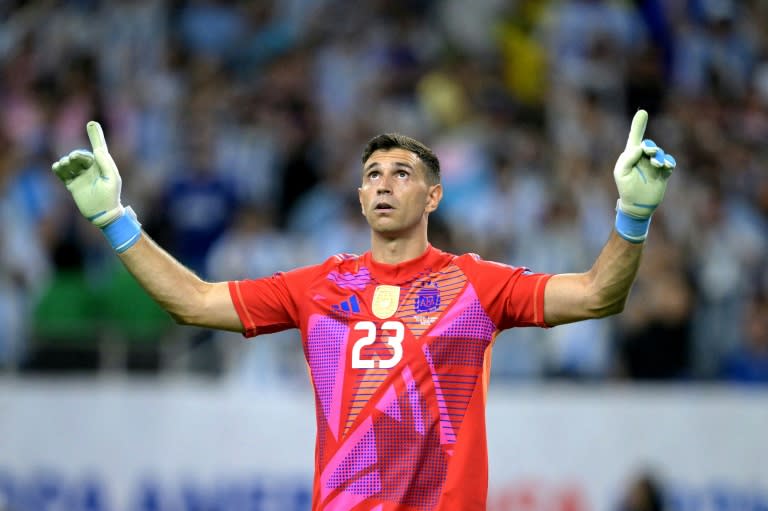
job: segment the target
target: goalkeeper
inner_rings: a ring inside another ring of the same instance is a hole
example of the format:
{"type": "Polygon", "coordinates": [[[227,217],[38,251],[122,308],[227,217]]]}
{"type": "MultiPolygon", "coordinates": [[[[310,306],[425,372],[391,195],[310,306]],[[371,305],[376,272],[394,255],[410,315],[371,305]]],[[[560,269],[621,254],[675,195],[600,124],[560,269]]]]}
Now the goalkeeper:
{"type": "Polygon", "coordinates": [[[482,260],[475,254],[453,255],[432,247],[427,238],[428,217],[438,206],[443,195],[438,157],[424,144],[400,134],[378,135],[363,150],[359,198],[361,210],[371,229],[371,249],[363,255],[339,254],[321,263],[264,278],[212,283],[203,281],[145,235],[134,212],[121,204],[121,179],[98,122],[86,125],[93,151],[75,150],[52,165],[54,173],[65,183],[81,213],[100,229],[130,272],[161,306],[182,324],[241,332],[247,337],[292,328],[299,328],[317,401],[317,434],[313,510],[331,509],[426,510],[485,510],[487,488],[485,405],[492,343],[500,330],[524,326],[549,326],[612,315],[622,311],[638,269],[652,216],[662,199],[676,160],[644,136],[648,115],[643,109],[634,115],[626,145],[613,170],[618,192],[614,230],[590,270],[580,273],[551,275],[482,260]]]}

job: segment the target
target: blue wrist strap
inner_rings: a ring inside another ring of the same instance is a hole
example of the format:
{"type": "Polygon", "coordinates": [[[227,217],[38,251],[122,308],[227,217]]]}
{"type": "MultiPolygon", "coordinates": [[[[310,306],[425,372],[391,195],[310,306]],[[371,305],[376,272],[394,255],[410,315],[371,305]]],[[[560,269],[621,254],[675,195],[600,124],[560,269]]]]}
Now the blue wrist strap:
{"type": "Polygon", "coordinates": [[[615,228],[618,234],[624,239],[632,243],[642,243],[646,239],[651,221],[651,217],[642,219],[633,217],[626,214],[617,207],[617,211],[615,223],[615,228]]]}
{"type": "Polygon", "coordinates": [[[110,243],[117,253],[122,253],[135,244],[141,236],[141,225],[138,221],[136,216],[131,207],[127,207],[124,212],[120,217],[103,228],[102,231],[110,243]]]}

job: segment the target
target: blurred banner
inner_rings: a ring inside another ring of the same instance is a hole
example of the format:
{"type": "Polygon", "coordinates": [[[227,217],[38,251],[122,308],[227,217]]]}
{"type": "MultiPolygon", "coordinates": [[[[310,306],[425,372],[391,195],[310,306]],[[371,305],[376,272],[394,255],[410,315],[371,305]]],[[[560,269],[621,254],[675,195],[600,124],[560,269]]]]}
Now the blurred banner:
{"type": "MultiPolygon", "coordinates": [[[[0,511],[305,511],[310,507],[315,430],[314,399],[310,394],[286,394],[264,389],[235,389],[211,383],[161,379],[144,382],[113,380],[31,382],[11,379],[0,383],[0,511]]],[[[768,393],[723,387],[554,386],[550,385],[492,387],[488,407],[490,470],[489,511],[618,511],[635,478],[650,473],[661,483],[666,509],[690,511],[767,511],[768,502],[768,393]]]]}

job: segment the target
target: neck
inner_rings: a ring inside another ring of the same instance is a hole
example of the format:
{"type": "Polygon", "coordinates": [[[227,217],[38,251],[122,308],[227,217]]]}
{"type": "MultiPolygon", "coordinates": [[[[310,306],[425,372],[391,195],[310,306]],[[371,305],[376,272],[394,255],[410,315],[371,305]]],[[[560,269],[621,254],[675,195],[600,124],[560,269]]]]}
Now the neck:
{"type": "Polygon", "coordinates": [[[425,231],[422,236],[412,237],[399,237],[389,238],[379,233],[372,232],[371,254],[374,261],[387,264],[397,264],[421,256],[426,250],[428,246],[428,241],[425,231]]]}

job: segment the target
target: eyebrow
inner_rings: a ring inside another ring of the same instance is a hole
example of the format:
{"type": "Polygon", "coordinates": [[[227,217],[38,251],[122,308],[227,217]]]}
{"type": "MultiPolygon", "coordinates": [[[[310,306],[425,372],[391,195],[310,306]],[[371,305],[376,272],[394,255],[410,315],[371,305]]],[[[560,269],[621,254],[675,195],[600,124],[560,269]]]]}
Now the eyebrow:
{"type": "MultiPolygon", "coordinates": [[[[403,162],[396,162],[391,165],[397,168],[404,168],[409,170],[413,170],[413,167],[409,163],[403,162]]],[[[372,162],[364,168],[365,172],[381,167],[381,164],[378,162],[372,162]]]]}

